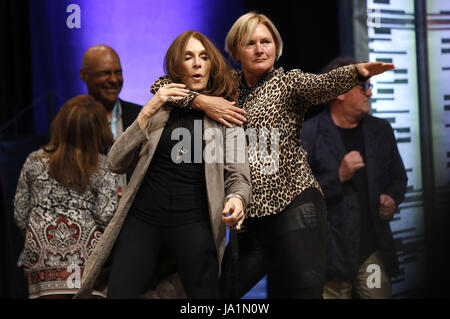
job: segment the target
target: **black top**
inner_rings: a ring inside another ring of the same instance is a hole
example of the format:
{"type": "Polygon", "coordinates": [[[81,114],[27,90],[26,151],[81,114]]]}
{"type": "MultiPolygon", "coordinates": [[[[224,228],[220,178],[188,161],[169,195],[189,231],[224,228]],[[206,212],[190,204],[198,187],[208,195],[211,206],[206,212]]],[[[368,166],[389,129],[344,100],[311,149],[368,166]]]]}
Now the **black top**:
{"type": "Polygon", "coordinates": [[[135,199],[130,214],[150,224],[167,226],[182,225],[208,218],[208,207],[207,203],[203,157],[203,114],[195,110],[184,110],[173,108],[163,131],[152,160],[135,199]]]}
{"type": "MultiPolygon", "coordinates": [[[[360,208],[360,263],[364,262],[378,247],[376,236],[370,213],[367,172],[366,167],[362,167],[356,171],[352,178],[348,181],[357,193],[359,198],[360,208]]],[[[338,127],[347,152],[358,151],[363,159],[364,163],[366,163],[365,156],[365,147],[361,122],[357,127],[349,129],[338,127]]]]}
{"type": "MultiPolygon", "coordinates": [[[[129,102],[119,99],[121,104],[122,112],[122,117],[123,131],[125,131],[135,120],[139,114],[143,106],[129,102]]],[[[133,164],[126,173],[127,184],[128,183],[129,183],[133,172],[135,168],[135,163],[133,163],[133,164]]]]}
{"type": "Polygon", "coordinates": [[[139,114],[143,106],[129,102],[119,99],[121,104],[122,112],[123,129],[124,131],[132,124],[139,114]]]}

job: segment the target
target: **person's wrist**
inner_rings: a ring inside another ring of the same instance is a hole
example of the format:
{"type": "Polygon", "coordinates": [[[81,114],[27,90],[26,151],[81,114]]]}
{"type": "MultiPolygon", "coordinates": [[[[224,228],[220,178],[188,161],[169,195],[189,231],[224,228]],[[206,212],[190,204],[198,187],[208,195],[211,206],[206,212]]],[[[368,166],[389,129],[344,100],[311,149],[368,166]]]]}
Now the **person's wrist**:
{"type": "Polygon", "coordinates": [[[202,104],[203,98],[204,100],[205,95],[201,94],[197,94],[197,95],[193,100],[191,104],[194,109],[198,110],[203,111],[202,104]]]}
{"type": "Polygon", "coordinates": [[[150,107],[148,108],[143,108],[140,113],[139,116],[143,119],[147,120],[151,118],[154,114],[155,113],[153,109],[150,107]]]}
{"type": "Polygon", "coordinates": [[[138,116],[138,119],[143,120],[149,120],[151,117],[152,116],[150,111],[148,110],[142,109],[138,116]]]}
{"type": "Polygon", "coordinates": [[[151,103],[155,101],[152,101],[148,103],[150,104],[144,106],[138,116],[138,120],[139,119],[142,121],[149,121],[154,114],[156,113],[156,109],[154,103],[151,103]]]}
{"type": "Polygon", "coordinates": [[[242,197],[238,194],[229,194],[225,199],[225,204],[229,199],[234,198],[240,199],[240,200],[242,204],[244,212],[246,207],[245,205],[245,202],[242,197]]]}

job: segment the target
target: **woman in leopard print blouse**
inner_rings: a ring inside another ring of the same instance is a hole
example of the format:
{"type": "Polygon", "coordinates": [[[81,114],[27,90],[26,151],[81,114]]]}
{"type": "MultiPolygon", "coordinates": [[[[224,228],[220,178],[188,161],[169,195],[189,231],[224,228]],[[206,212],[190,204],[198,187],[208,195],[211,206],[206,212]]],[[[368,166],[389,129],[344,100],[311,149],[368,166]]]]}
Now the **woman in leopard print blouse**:
{"type": "MultiPolygon", "coordinates": [[[[296,69],[286,72],[281,68],[274,68],[274,63],[282,54],[282,40],[275,26],[265,15],[254,13],[247,13],[239,18],[229,31],[226,41],[226,49],[233,59],[241,64],[242,71],[235,73],[240,88],[239,107],[223,99],[195,93],[177,105],[181,107],[191,107],[202,110],[211,118],[229,127],[231,122],[245,126],[249,142],[249,157],[253,192],[252,201],[246,212],[245,230],[239,233],[238,290],[237,297],[241,297],[268,272],[268,298],[320,298],[324,283],[326,209],[321,190],[307,163],[306,154],[300,143],[300,135],[305,113],[310,106],[326,102],[364,82],[371,76],[393,69],[394,65],[383,63],[364,63],[343,67],[321,75],[308,74],[296,69]]],[[[154,83],[152,91],[171,81],[166,76],[154,83]]],[[[223,263],[224,275],[231,266],[227,253],[223,263]]]]}

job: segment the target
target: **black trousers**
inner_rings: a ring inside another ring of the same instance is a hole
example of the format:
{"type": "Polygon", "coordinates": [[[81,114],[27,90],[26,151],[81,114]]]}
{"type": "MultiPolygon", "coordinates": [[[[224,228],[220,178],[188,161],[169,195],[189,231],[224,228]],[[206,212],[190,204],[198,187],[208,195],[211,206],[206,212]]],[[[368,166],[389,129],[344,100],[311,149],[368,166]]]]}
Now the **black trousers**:
{"type": "Polygon", "coordinates": [[[232,254],[232,243],[227,245],[223,262],[223,274],[221,280],[221,298],[241,298],[267,274],[268,298],[321,298],[324,284],[325,266],[326,206],[322,196],[318,190],[309,188],[297,197],[286,209],[275,215],[258,218],[250,218],[244,221],[246,230],[237,232],[237,243],[239,247],[239,257],[236,265],[233,261],[232,254]]]}
{"type": "Polygon", "coordinates": [[[178,271],[186,294],[190,298],[218,298],[219,294],[218,261],[217,253],[210,228],[209,221],[202,221],[179,226],[161,227],[149,224],[129,215],[126,219],[113,251],[112,267],[108,285],[108,298],[137,298],[148,289],[159,258],[160,251],[164,249],[175,262],[178,271]]]}

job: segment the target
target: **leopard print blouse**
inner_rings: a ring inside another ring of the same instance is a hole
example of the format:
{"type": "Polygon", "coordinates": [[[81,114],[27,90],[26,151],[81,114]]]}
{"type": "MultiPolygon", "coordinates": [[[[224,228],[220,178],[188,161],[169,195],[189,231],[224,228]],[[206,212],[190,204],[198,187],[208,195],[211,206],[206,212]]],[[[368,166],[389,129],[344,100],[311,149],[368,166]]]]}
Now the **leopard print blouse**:
{"type": "MultiPolygon", "coordinates": [[[[296,69],[286,72],[281,68],[274,69],[261,78],[254,87],[248,88],[242,79],[242,72],[236,72],[240,82],[239,106],[245,109],[247,113],[247,121],[244,125],[247,133],[249,145],[249,160],[252,182],[252,201],[246,212],[246,217],[261,217],[279,213],[296,197],[308,188],[312,187],[322,191],[307,162],[307,155],[300,142],[302,126],[305,114],[310,106],[324,103],[347,91],[366,80],[359,75],[355,65],[349,65],[334,70],[328,73],[319,75],[306,73],[296,69]]],[[[154,93],[162,86],[172,81],[167,77],[162,77],[152,85],[151,91],[154,93]]],[[[173,105],[180,107],[190,107],[190,102],[200,93],[192,92],[189,97],[173,105]]]]}

